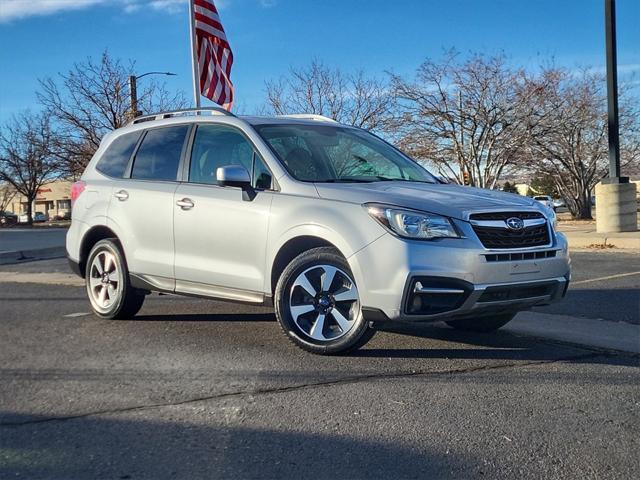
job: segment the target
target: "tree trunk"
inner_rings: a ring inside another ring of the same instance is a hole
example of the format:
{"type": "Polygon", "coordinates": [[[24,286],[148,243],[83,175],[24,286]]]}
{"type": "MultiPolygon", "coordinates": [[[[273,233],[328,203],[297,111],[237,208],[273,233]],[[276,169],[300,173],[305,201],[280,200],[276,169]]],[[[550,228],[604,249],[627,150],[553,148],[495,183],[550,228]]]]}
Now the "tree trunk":
{"type": "Polygon", "coordinates": [[[585,190],[580,193],[579,197],[575,199],[575,211],[571,212],[574,219],[580,219],[589,220],[593,219],[591,209],[592,206],[591,201],[591,196],[589,191],[585,190]]]}
{"type": "Polygon", "coordinates": [[[31,226],[33,225],[33,202],[35,198],[30,196],[28,197],[27,198],[27,209],[28,225],[31,226]]]}

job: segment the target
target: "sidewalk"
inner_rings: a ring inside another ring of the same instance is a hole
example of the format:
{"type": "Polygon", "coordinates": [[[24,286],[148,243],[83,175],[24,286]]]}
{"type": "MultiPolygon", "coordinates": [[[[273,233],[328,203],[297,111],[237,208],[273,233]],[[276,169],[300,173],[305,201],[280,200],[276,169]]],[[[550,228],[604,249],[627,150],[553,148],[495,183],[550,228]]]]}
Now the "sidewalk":
{"type": "Polygon", "coordinates": [[[566,235],[570,248],[586,248],[591,246],[598,248],[597,246],[611,245],[613,247],[621,249],[640,249],[640,231],[632,232],[610,233],[600,233],[596,232],[596,226],[595,222],[572,223],[558,222],[558,231],[566,235]]]}

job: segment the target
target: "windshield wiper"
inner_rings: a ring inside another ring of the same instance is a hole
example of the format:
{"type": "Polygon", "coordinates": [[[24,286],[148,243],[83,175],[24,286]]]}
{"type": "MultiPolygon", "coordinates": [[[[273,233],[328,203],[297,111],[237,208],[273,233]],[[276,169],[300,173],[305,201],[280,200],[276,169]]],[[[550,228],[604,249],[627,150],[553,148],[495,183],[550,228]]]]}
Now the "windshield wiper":
{"type": "Polygon", "coordinates": [[[425,183],[432,184],[435,182],[431,182],[426,180],[404,179],[406,178],[392,178],[381,176],[376,176],[374,177],[380,181],[393,181],[410,182],[425,183]]]}
{"type": "Polygon", "coordinates": [[[371,183],[375,182],[375,180],[371,180],[359,178],[354,178],[344,177],[342,178],[328,179],[316,181],[319,183],[371,183]]]}

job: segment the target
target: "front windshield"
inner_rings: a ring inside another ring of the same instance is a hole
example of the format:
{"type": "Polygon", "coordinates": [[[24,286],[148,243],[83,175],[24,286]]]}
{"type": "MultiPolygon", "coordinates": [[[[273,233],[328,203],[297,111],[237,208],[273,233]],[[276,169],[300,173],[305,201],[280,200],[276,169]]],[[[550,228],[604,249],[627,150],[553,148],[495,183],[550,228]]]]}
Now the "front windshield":
{"type": "Polygon", "coordinates": [[[335,126],[297,125],[259,125],[254,128],[271,147],[287,170],[298,180],[310,182],[351,182],[406,181],[433,183],[439,183],[429,172],[391,146],[375,136],[359,129],[335,126]]]}

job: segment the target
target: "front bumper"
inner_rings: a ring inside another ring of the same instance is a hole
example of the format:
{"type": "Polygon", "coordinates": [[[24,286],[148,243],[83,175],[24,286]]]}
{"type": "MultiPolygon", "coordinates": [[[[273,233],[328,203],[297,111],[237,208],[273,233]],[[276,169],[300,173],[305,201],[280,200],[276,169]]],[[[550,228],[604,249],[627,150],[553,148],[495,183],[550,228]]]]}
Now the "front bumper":
{"type": "Polygon", "coordinates": [[[557,301],[565,295],[570,279],[570,264],[566,239],[562,234],[554,233],[552,245],[545,247],[525,249],[493,250],[484,248],[478,239],[471,234],[459,239],[444,239],[433,241],[409,241],[387,234],[348,258],[358,286],[361,302],[366,317],[375,320],[420,321],[424,322],[485,316],[518,311],[557,301]],[[419,308],[423,299],[427,308],[419,308]],[[422,299],[416,302],[416,295],[422,299]]]}

